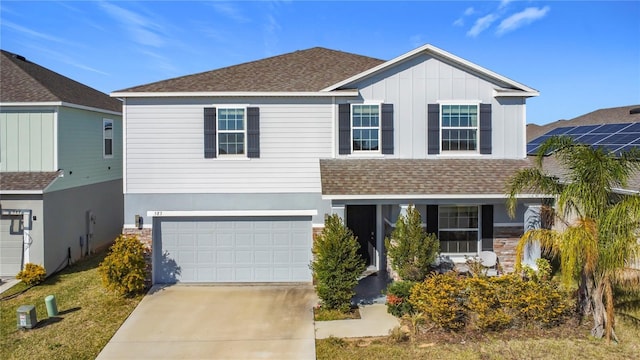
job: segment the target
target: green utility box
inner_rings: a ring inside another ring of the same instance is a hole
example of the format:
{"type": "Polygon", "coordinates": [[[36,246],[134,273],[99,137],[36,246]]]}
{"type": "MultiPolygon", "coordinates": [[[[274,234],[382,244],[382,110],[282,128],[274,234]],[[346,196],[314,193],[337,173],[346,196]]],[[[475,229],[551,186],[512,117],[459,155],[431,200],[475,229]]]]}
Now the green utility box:
{"type": "Polygon", "coordinates": [[[47,310],[48,316],[51,317],[58,315],[58,311],[55,297],[54,295],[50,295],[45,298],[45,303],[47,310]]]}
{"type": "Polygon", "coordinates": [[[34,328],[37,324],[37,319],[36,310],[34,305],[21,305],[17,310],[17,325],[18,329],[30,329],[34,328]]]}

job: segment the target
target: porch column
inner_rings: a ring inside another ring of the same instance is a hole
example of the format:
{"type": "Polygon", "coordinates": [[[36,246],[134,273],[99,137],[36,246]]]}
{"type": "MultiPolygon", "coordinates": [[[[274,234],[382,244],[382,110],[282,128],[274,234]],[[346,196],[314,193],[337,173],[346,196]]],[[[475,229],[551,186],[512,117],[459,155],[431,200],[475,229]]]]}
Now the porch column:
{"type": "MultiPolygon", "coordinates": [[[[542,208],[540,204],[525,204],[527,208],[524,215],[524,231],[535,229],[540,229],[542,223],[541,212],[542,208]]],[[[523,264],[537,270],[536,260],[541,257],[541,250],[539,242],[528,243],[525,247],[523,257],[523,264]]]]}
{"type": "Polygon", "coordinates": [[[409,204],[399,204],[400,209],[400,213],[399,216],[404,216],[406,217],[408,210],[409,204]]]}
{"type": "Polygon", "coordinates": [[[337,214],[340,218],[342,221],[342,222],[346,224],[345,213],[345,205],[332,205],[331,209],[332,215],[335,214],[337,214]]]}

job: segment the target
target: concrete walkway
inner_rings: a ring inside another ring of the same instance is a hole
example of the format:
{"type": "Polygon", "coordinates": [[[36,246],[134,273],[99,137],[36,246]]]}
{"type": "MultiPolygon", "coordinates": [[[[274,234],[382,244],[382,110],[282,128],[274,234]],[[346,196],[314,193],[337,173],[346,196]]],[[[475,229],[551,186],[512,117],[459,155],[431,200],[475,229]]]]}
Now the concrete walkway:
{"type": "Polygon", "coordinates": [[[198,286],[176,285],[164,288],[155,287],[140,303],[98,356],[99,360],[116,359],[315,359],[315,343],[312,307],[318,300],[311,285],[225,286],[198,286]]]}
{"type": "Polygon", "coordinates": [[[2,279],[2,281],[0,283],[0,294],[4,293],[6,291],[12,287],[18,284],[21,280],[16,279],[12,278],[14,279],[2,279]]]}
{"type": "Polygon", "coordinates": [[[387,313],[387,308],[385,304],[374,303],[370,305],[365,305],[359,306],[361,319],[340,320],[330,321],[315,321],[316,339],[323,339],[332,336],[341,338],[360,337],[385,336],[389,335],[389,331],[400,324],[399,320],[392,315],[387,313]]]}

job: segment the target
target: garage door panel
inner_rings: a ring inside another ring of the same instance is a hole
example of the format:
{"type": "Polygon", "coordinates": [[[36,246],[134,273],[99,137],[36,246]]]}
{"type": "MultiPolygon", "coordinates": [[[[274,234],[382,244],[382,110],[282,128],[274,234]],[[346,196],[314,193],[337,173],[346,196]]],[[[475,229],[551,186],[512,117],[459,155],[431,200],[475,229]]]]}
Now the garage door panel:
{"type": "MultiPolygon", "coordinates": [[[[175,281],[188,282],[264,282],[311,281],[311,275],[308,266],[311,259],[311,227],[310,218],[293,218],[213,218],[163,219],[154,224],[154,241],[154,249],[159,248],[180,267],[181,273],[175,280],[162,275],[170,272],[166,269],[157,269],[155,282],[171,282],[175,281]],[[161,231],[155,231],[156,225],[161,231]]],[[[162,267],[162,261],[155,260],[162,267]]]]}

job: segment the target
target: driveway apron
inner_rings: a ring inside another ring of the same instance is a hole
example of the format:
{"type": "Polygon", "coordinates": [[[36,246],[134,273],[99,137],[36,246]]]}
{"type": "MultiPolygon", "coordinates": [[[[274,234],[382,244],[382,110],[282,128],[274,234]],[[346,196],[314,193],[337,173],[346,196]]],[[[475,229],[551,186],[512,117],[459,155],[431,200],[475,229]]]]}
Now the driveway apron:
{"type": "Polygon", "coordinates": [[[140,303],[98,356],[99,360],[112,359],[315,359],[315,339],[312,309],[317,300],[311,285],[201,286],[176,285],[165,287],[155,287],[140,303]]]}

